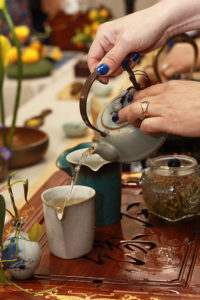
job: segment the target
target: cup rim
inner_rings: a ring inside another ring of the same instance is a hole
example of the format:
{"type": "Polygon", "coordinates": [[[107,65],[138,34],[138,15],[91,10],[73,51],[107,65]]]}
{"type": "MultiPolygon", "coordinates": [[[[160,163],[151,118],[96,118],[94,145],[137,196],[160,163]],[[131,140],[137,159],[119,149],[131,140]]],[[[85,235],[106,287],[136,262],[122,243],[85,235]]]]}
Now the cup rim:
{"type": "MultiPolygon", "coordinates": [[[[82,162],[82,166],[85,166],[89,168],[93,171],[97,172],[100,168],[107,164],[111,163],[111,162],[104,159],[97,153],[94,153],[90,156],[93,157],[91,156],[99,157],[101,159],[102,163],[95,167],[90,165],[88,161],[87,160],[82,162]]],[[[76,153],[80,153],[82,154],[88,149],[90,148],[88,147],[84,148],[83,148],[72,151],[71,152],[66,154],[66,159],[69,163],[77,165],[77,161],[73,160],[71,157],[76,151],[76,153]]]]}
{"type": "MultiPolygon", "coordinates": [[[[90,200],[91,199],[95,197],[96,193],[95,189],[91,187],[87,186],[79,185],[74,185],[74,187],[80,187],[85,189],[89,189],[92,190],[92,195],[88,197],[80,202],[74,203],[69,203],[71,204],[67,206],[73,206],[78,205],[90,200]]],[[[42,192],[41,197],[42,202],[46,204],[48,207],[52,207],[53,206],[49,205],[49,202],[44,199],[44,194],[49,191],[53,189],[59,189],[65,187],[70,187],[70,185],[60,185],[62,186],[57,186],[49,188],[42,192]]]]}

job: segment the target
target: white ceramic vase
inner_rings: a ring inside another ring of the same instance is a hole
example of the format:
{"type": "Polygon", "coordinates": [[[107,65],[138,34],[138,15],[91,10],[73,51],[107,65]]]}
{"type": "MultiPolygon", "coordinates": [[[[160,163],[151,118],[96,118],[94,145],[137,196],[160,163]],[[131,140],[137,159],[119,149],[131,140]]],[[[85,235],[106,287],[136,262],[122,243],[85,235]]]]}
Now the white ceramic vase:
{"type": "MultiPolygon", "coordinates": [[[[29,239],[28,234],[21,230],[19,235],[18,242],[18,258],[16,261],[6,262],[5,261],[4,266],[11,276],[17,279],[26,279],[32,276],[40,261],[41,255],[41,250],[39,245],[38,242],[32,241],[29,239]]],[[[7,249],[2,251],[2,260],[8,260],[15,259],[16,257],[16,243],[17,237],[16,239],[15,229],[12,234],[7,239],[4,243],[3,247],[7,249]]]]}

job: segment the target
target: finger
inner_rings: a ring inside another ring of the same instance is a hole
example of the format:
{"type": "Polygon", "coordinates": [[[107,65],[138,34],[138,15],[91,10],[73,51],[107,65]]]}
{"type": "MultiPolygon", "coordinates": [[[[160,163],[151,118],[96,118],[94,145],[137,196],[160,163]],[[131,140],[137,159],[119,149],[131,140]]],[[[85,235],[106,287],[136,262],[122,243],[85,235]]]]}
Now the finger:
{"type": "Polygon", "coordinates": [[[97,70],[99,73],[98,69],[99,70],[101,71],[101,67],[103,66],[107,66],[107,69],[105,73],[101,73],[99,74],[108,76],[115,73],[121,66],[121,63],[130,52],[128,47],[124,47],[124,44],[120,42],[117,42],[113,48],[109,51],[105,55],[98,65],[97,70]]]}
{"type": "Polygon", "coordinates": [[[95,39],[92,44],[88,53],[87,62],[88,62],[88,66],[91,72],[93,72],[96,68],[99,63],[99,62],[102,58],[104,56],[105,52],[104,46],[97,40],[99,39],[95,39]]]}
{"type": "Polygon", "coordinates": [[[144,119],[141,123],[140,128],[142,132],[148,135],[152,135],[154,133],[165,132],[169,129],[166,128],[165,122],[163,122],[163,117],[151,117],[153,118],[148,118],[144,119]]]}
{"type": "Polygon", "coordinates": [[[93,72],[96,68],[100,61],[108,51],[110,51],[114,45],[114,41],[112,38],[108,38],[104,35],[106,34],[102,34],[100,28],[103,25],[101,25],[98,30],[96,36],[96,37],[91,46],[88,53],[88,65],[91,72],[93,72]]]}
{"type": "Polygon", "coordinates": [[[157,84],[153,85],[144,89],[145,90],[138,91],[135,93],[134,98],[135,101],[145,98],[149,97],[156,96],[161,93],[162,93],[165,87],[166,86],[160,83],[157,84]]]}
{"type": "Polygon", "coordinates": [[[172,78],[173,74],[177,71],[173,68],[175,67],[170,67],[164,71],[163,74],[165,77],[169,79],[172,78]]]}
{"type": "MultiPolygon", "coordinates": [[[[112,76],[110,76],[110,78],[105,76],[101,76],[99,77],[98,78],[98,79],[101,83],[106,84],[108,84],[109,80],[112,76]]],[[[113,76],[118,75],[120,75],[123,71],[124,70],[120,67],[114,72],[116,73],[112,74],[113,76]]]]}
{"type": "MultiPolygon", "coordinates": [[[[138,120],[142,120],[141,119],[143,116],[142,101],[136,101],[138,102],[133,102],[133,103],[127,106],[119,111],[118,116],[119,118],[117,122],[120,123],[127,121],[135,126],[138,124],[138,120]]],[[[162,116],[163,106],[162,104],[159,104],[159,100],[158,98],[154,98],[153,100],[148,101],[148,106],[146,110],[146,113],[148,113],[149,117],[162,116]]]]}
{"type": "Polygon", "coordinates": [[[164,117],[160,116],[161,117],[157,117],[147,118],[143,120],[140,126],[141,130],[146,134],[150,135],[154,133],[165,132],[171,134],[173,134],[174,129],[173,128],[172,123],[168,122],[164,122],[164,117]]]}
{"type": "Polygon", "coordinates": [[[108,84],[109,80],[109,78],[107,77],[98,77],[97,79],[100,83],[104,84],[108,84]]]}

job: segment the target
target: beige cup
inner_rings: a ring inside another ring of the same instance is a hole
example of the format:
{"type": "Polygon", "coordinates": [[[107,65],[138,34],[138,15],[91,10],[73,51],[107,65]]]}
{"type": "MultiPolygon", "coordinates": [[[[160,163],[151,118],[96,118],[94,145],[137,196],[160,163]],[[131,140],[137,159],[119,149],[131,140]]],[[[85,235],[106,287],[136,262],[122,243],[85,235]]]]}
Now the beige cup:
{"type": "Polygon", "coordinates": [[[62,218],[61,219],[56,209],[50,204],[53,200],[66,197],[68,190],[71,186],[60,186],[51,188],[43,192],[41,196],[43,202],[44,216],[48,242],[51,253],[58,257],[65,259],[70,259],[80,257],[90,252],[93,247],[95,224],[94,199],[95,193],[96,193],[94,189],[86,186],[75,185],[72,191],[71,198],[76,199],[72,202],[68,202],[64,209],[62,218]],[[79,202],[76,202],[77,198],[79,202]]]}

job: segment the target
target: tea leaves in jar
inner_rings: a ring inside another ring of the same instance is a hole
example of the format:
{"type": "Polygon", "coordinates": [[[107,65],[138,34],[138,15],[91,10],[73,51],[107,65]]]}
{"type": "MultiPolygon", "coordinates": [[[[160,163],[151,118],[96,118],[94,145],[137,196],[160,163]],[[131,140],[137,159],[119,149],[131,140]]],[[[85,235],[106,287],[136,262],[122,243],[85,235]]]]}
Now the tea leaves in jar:
{"type": "MultiPolygon", "coordinates": [[[[197,167],[197,163],[195,163],[190,171],[187,165],[187,172],[183,172],[184,166],[180,172],[172,172],[175,171],[171,168],[167,168],[171,172],[164,172],[167,170],[166,165],[163,173],[162,168],[155,170],[151,168],[146,171],[143,177],[142,186],[143,196],[149,210],[154,214],[160,217],[170,221],[177,221],[196,214],[200,213],[200,179],[199,172],[197,167]]],[[[182,159],[186,157],[185,156],[181,156],[182,159]]]]}

